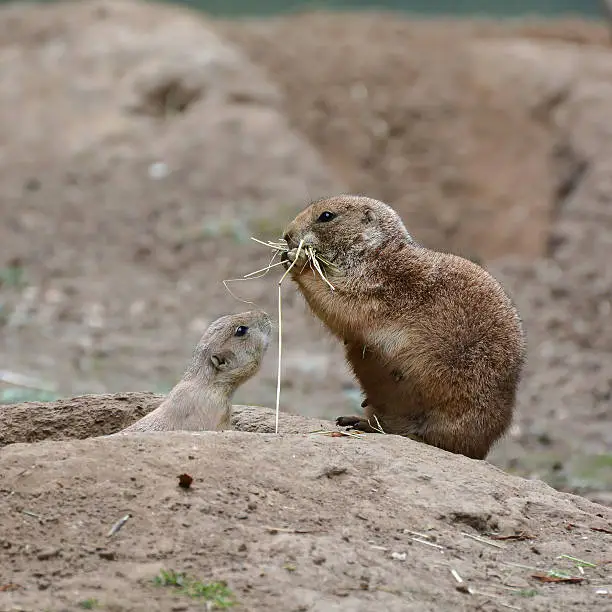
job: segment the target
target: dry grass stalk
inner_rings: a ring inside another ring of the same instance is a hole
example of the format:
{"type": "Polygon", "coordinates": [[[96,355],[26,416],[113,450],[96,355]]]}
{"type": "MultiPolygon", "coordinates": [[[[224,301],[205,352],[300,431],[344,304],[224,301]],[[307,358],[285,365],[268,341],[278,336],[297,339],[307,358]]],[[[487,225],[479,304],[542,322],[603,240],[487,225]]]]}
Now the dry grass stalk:
{"type": "Polygon", "coordinates": [[[117,533],[126,523],[132,516],[132,514],[128,513],[118,520],[111,528],[107,534],[107,537],[111,537],[117,533]]]}
{"type": "Polygon", "coordinates": [[[423,544],[442,551],[444,550],[444,547],[435,543],[415,537],[411,537],[410,539],[418,543],[423,544]]]}
{"type": "Polygon", "coordinates": [[[432,536],[423,533],[407,529],[403,529],[403,533],[408,534],[424,539],[430,539],[431,537],[432,536]]]}
{"type": "Polygon", "coordinates": [[[313,431],[308,433],[311,435],[321,435],[333,437],[342,437],[342,436],[359,438],[363,436],[363,432],[355,431],[337,431],[321,430],[319,431],[313,431]]]}
{"type": "Polygon", "coordinates": [[[462,534],[465,538],[466,537],[470,538],[474,540],[490,546],[501,549],[505,548],[504,546],[496,542],[477,536],[467,533],[463,532],[462,534]]]}
{"type": "MultiPolygon", "coordinates": [[[[304,247],[302,239],[297,247],[296,256],[278,282],[278,361],[275,418],[275,433],[278,433],[279,427],[280,401],[282,358],[282,299],[281,284],[296,264],[302,251],[307,254],[307,261],[314,273],[318,273],[331,290],[336,290],[326,277],[321,264],[330,267],[334,265],[316,253],[316,249],[311,246],[304,247]]],[[[276,257],[290,250],[285,240],[273,241],[263,241],[251,236],[252,240],[273,250],[274,252],[267,266],[245,275],[241,278],[227,279],[222,282],[232,297],[246,304],[257,306],[252,302],[243,300],[235,295],[229,288],[228,283],[237,281],[250,280],[263,277],[273,268],[285,264],[283,261],[275,262],[276,257]]]]}
{"type": "Polygon", "coordinates": [[[576,563],[578,567],[586,567],[595,568],[598,566],[595,564],[578,558],[565,554],[560,555],[556,559],[565,559],[576,563]]]}
{"type": "Polygon", "coordinates": [[[459,584],[462,584],[464,581],[457,571],[453,568],[450,569],[452,575],[459,584]]]}
{"type": "Polygon", "coordinates": [[[376,422],[376,426],[372,425],[372,424],[369,419],[367,420],[368,424],[373,429],[382,434],[386,434],[386,433],[383,429],[377,416],[374,413],[373,418],[374,418],[376,422]]]}
{"type": "Polygon", "coordinates": [[[278,282],[278,357],[277,380],[275,415],[275,433],[278,433],[279,424],[280,402],[281,379],[282,357],[282,293],[281,286],[284,279],[295,265],[297,261],[303,246],[303,241],[300,241],[297,251],[296,258],[291,263],[281,278],[278,282]]]}

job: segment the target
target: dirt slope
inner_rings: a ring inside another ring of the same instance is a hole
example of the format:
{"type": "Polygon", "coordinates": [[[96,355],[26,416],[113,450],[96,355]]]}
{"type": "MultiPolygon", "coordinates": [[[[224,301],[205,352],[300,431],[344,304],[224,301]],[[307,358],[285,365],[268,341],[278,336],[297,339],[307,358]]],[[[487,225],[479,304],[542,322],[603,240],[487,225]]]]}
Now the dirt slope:
{"type": "Polygon", "coordinates": [[[530,258],[545,253],[557,177],[552,153],[559,140],[555,130],[537,117],[510,83],[480,78],[478,67],[482,58],[473,55],[473,43],[484,40],[504,41],[516,37],[541,40],[572,40],[576,50],[584,43],[604,45],[608,33],[602,26],[578,22],[508,22],[508,26],[489,21],[414,20],[400,14],[376,13],[353,14],[318,12],[261,21],[219,22],[221,33],[236,43],[280,85],[286,94],[285,110],[293,125],[307,136],[354,192],[363,192],[392,203],[404,217],[414,235],[429,246],[487,260],[512,253],[530,258]]]}
{"type": "MultiPolygon", "coordinates": [[[[158,407],[165,396],[148,392],[128,393],[79,396],[47,403],[25,402],[20,404],[4,406],[0,412],[0,448],[14,443],[68,440],[109,435],[118,432],[158,407]]],[[[242,431],[262,433],[271,433],[275,431],[273,410],[265,407],[234,405],[232,421],[233,427],[242,431]]],[[[315,428],[335,430],[331,422],[281,413],[279,422],[282,433],[303,433],[316,422],[315,428]]]]}
{"type": "MultiPolygon", "coordinates": [[[[78,610],[94,602],[103,610],[197,610],[196,602],[151,582],[162,569],[188,573],[204,583],[226,581],[238,603],[235,609],[254,610],[422,610],[500,610],[509,607],[541,611],[603,609],[609,600],[612,511],[577,497],[559,493],[542,483],[510,476],[492,466],[394,436],[328,437],[315,434],[269,434],[234,431],[223,433],[170,433],[9,445],[0,453],[0,510],[4,518],[0,538],[0,564],[6,584],[0,594],[0,609],[41,610],[78,610]],[[543,584],[533,574],[548,575],[551,569],[576,577],[579,584],[543,584]],[[116,536],[106,536],[112,525],[128,512],[131,516],[116,536]],[[190,490],[180,489],[177,476],[186,472],[195,479],[190,490]],[[581,571],[564,554],[595,564],[581,571]],[[494,535],[511,536],[510,540],[490,540],[494,535]]],[[[88,398],[80,407],[113,410],[113,402],[141,405],[153,398],[136,396],[88,398]]],[[[260,429],[273,423],[271,410],[242,409],[241,428],[260,429]]],[[[303,433],[321,428],[320,421],[300,419],[303,433]]],[[[286,416],[289,431],[299,418],[286,416]]]]}
{"type": "MultiPolygon", "coordinates": [[[[473,50],[481,59],[481,69],[491,81],[515,82],[521,101],[532,107],[559,135],[563,162],[559,167],[560,190],[555,209],[555,222],[550,235],[549,258],[527,265],[505,265],[501,263],[492,266],[514,294],[528,325],[530,357],[519,405],[521,431],[515,440],[514,452],[537,473],[546,462],[547,480],[580,491],[598,480],[603,493],[597,498],[610,504],[612,485],[612,413],[609,406],[612,393],[612,337],[609,324],[612,299],[612,272],[608,263],[612,249],[610,204],[612,200],[609,177],[612,169],[612,150],[608,127],[612,105],[612,55],[609,50],[586,48],[577,53],[575,47],[562,43],[535,44],[524,40],[482,43],[473,50]]],[[[505,449],[506,457],[495,462],[505,466],[512,465],[510,444],[505,449]]]]}

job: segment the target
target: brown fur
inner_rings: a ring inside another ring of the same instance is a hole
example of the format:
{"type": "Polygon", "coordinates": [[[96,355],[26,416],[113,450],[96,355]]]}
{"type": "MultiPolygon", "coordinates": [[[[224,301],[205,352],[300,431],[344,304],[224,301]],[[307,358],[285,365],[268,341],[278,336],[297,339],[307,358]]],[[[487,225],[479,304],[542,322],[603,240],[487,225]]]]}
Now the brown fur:
{"type": "Polygon", "coordinates": [[[272,328],[268,314],[258,311],[251,311],[245,313],[221,317],[212,323],[202,337],[193,354],[192,363],[181,380],[171,391],[159,407],[119,433],[151,431],[185,430],[190,431],[230,429],[231,400],[236,388],[257,373],[269,344],[272,328]],[[235,333],[239,326],[247,326],[249,331],[244,335],[236,338],[235,333]]]}
{"type": "Polygon", "coordinates": [[[482,460],[511,423],[517,387],[525,358],[525,341],[518,313],[498,282],[480,266],[460,257],[427,249],[415,243],[396,212],[384,203],[365,197],[343,195],[314,202],[291,222],[284,235],[291,250],[286,257],[293,262],[301,239],[335,266],[323,266],[334,292],[313,272],[302,255],[290,273],[313,312],[346,346],[346,356],[365,394],[366,417],[339,417],[337,423],[370,431],[377,426],[375,415],[386,433],[409,436],[446,450],[482,460]],[[328,222],[317,220],[325,210],[337,216],[328,222]]]}

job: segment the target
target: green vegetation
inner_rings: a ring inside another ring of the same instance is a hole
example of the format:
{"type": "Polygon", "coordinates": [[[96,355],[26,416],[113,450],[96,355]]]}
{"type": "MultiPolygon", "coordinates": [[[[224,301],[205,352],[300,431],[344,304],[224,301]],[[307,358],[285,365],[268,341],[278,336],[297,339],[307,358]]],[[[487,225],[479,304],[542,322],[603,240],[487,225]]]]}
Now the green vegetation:
{"type": "Polygon", "coordinates": [[[202,228],[202,236],[205,238],[219,238],[230,239],[237,243],[241,244],[248,243],[250,236],[250,231],[248,225],[243,221],[239,219],[234,219],[228,218],[219,220],[213,219],[204,222],[202,228]]]}
{"type": "MultiPolygon", "coordinates": [[[[158,394],[168,394],[172,389],[175,385],[175,383],[169,382],[158,382],[154,387],[154,392],[158,394]]],[[[181,374],[177,374],[176,380],[179,380],[181,378],[181,374]]]]}
{"type": "Polygon", "coordinates": [[[530,598],[535,596],[539,593],[536,589],[523,589],[516,591],[515,594],[521,597],[530,598]]]}
{"type": "Polygon", "coordinates": [[[250,0],[184,0],[172,0],[176,4],[186,4],[191,7],[201,9],[213,14],[231,17],[254,15],[271,15],[309,10],[394,10],[426,15],[483,16],[500,17],[530,14],[552,16],[571,13],[588,17],[596,17],[602,14],[601,0],[514,0],[510,2],[499,0],[265,0],[261,2],[250,0]]]}
{"type": "Polygon", "coordinates": [[[79,602],[79,607],[80,607],[87,610],[91,610],[99,607],[100,605],[97,599],[93,598],[89,598],[79,602]]]}
{"type": "Polygon", "coordinates": [[[5,404],[14,404],[24,402],[48,402],[57,400],[59,398],[58,394],[50,391],[21,388],[15,388],[11,387],[9,388],[0,389],[0,405],[5,404]]]}
{"type": "Polygon", "coordinates": [[[202,227],[201,234],[203,238],[216,238],[229,239],[238,244],[244,244],[249,242],[251,235],[263,239],[272,239],[277,238],[282,235],[284,214],[275,214],[270,216],[256,216],[244,215],[240,218],[207,219],[203,222],[202,227]]]}
{"type": "Polygon", "coordinates": [[[0,286],[4,285],[8,287],[22,287],[25,283],[25,275],[24,268],[19,265],[10,265],[4,268],[0,268],[0,286]]]}
{"type": "Polygon", "coordinates": [[[530,452],[526,450],[521,459],[520,465],[513,467],[508,467],[507,471],[522,477],[529,478],[536,476],[558,490],[569,490],[582,495],[585,491],[594,490],[608,490],[612,485],[612,454],[586,454],[582,455],[576,454],[570,457],[565,456],[559,452],[542,450],[535,452],[530,452]]]}
{"type": "Polygon", "coordinates": [[[157,586],[174,588],[177,593],[206,603],[214,609],[224,609],[233,606],[235,603],[234,595],[224,582],[220,582],[204,583],[183,573],[177,572],[173,570],[161,570],[159,576],[154,577],[154,582],[157,586]]]}
{"type": "Polygon", "coordinates": [[[612,454],[601,454],[581,457],[574,460],[575,465],[573,479],[577,485],[589,486],[593,483],[606,486],[612,486],[612,454]]]}

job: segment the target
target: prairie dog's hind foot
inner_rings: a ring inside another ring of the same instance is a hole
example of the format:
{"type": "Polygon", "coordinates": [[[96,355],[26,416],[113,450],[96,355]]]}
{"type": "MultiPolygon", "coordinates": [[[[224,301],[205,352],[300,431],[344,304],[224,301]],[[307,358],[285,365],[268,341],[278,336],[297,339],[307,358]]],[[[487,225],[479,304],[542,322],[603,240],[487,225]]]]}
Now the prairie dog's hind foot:
{"type": "Polygon", "coordinates": [[[354,426],[363,418],[355,415],[353,416],[341,416],[337,417],[336,422],[337,426],[345,427],[354,426]]]}
{"type": "MultiPolygon", "coordinates": [[[[383,430],[376,418],[367,419],[356,415],[350,416],[341,416],[336,418],[336,425],[340,427],[346,427],[350,430],[357,430],[366,433],[390,433],[383,430]]],[[[420,435],[411,433],[403,433],[393,432],[402,436],[417,442],[426,443],[424,439],[420,435]]]]}

